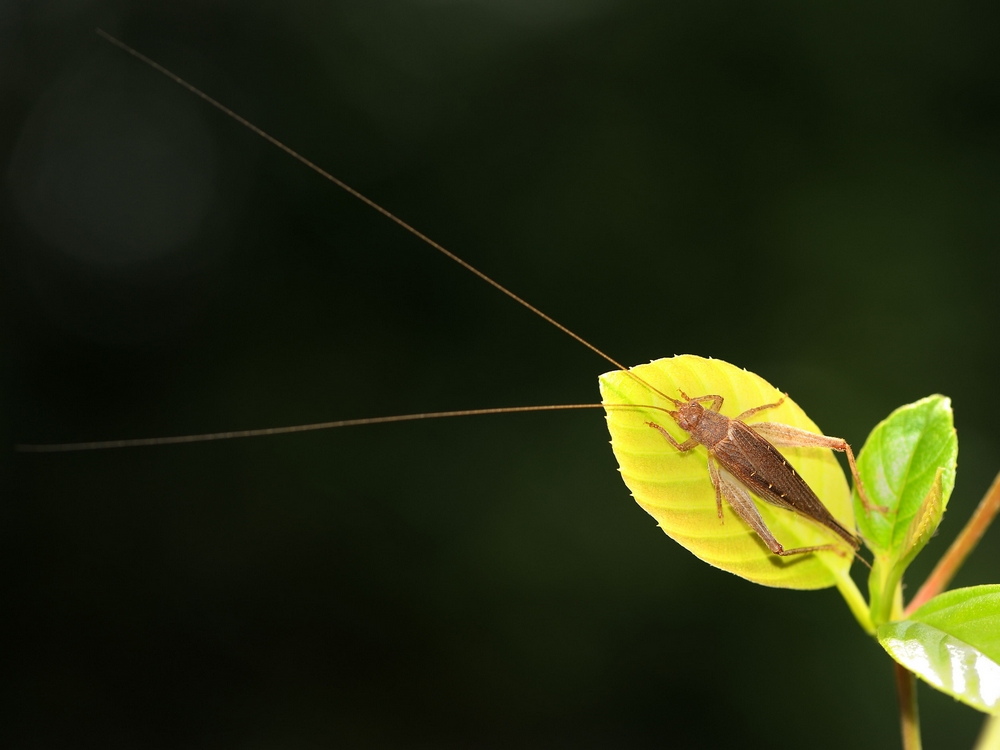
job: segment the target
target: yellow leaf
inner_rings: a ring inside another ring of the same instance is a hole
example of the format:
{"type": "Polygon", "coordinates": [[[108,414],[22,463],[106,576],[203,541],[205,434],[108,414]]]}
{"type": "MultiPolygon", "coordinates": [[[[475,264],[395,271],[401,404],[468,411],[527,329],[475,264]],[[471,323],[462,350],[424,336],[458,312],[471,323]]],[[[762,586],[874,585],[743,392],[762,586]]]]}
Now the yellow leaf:
{"type": "MultiPolygon", "coordinates": [[[[724,512],[722,521],[717,517],[715,494],[708,472],[706,448],[700,446],[685,453],[679,452],[645,421],[654,421],[666,428],[680,443],[689,437],[666,413],[652,409],[613,408],[617,405],[635,404],[671,408],[671,404],[623,372],[614,370],[599,377],[614,452],[624,480],[639,505],[655,518],[665,533],[705,562],[761,585],[798,589],[817,589],[835,585],[837,579],[846,576],[852,560],[849,547],[832,531],[796,513],[754,499],[767,526],[785,548],[839,543],[845,554],[827,551],[782,558],[772,555],[761,539],[723,502],[724,512]]],[[[689,396],[720,395],[725,399],[720,413],[733,417],[753,407],[778,401],[783,394],[758,376],[719,360],[683,355],[635,367],[630,372],[669,396],[680,399],[680,389],[689,396]]],[[[780,449],[834,516],[849,530],[855,527],[847,479],[831,450],[814,448],[780,449]]],[[[819,429],[790,398],[780,406],[748,417],[748,424],[765,421],[778,422],[819,433],[819,429]]]]}

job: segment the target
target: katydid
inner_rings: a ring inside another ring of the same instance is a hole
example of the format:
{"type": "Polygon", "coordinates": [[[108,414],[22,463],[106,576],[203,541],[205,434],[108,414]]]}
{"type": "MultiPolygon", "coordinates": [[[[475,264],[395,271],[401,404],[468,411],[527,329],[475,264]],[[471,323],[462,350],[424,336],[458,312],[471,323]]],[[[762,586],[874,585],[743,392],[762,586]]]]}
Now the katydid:
{"type": "Polygon", "coordinates": [[[780,406],[784,400],[751,408],[732,419],[719,413],[724,399],[718,395],[690,397],[681,391],[682,401],[671,399],[678,409],[667,413],[692,437],[681,444],[662,427],[652,421],[645,424],[660,432],[669,443],[682,453],[702,444],[708,451],[708,469],[715,492],[718,517],[722,519],[722,497],[726,498],[732,508],[761,538],[773,554],[783,556],[838,549],[835,545],[822,545],[785,549],[770,531],[747,493],[748,489],[763,500],[811,519],[835,532],[856,550],[860,548],[860,539],[838,522],[786,459],[776,450],[776,446],[828,448],[846,453],[859,494],[867,511],[873,508],[864,491],[852,450],[844,439],[817,434],[779,423],[756,423],[749,425],[743,420],[757,413],[780,406]],[[711,402],[706,409],[701,402],[711,402]]]}
{"type": "Polygon", "coordinates": [[[681,392],[681,401],[667,395],[589,342],[399,218],[182,79],[125,44],[99,31],[103,38],[156,69],[363,202],[609,362],[639,384],[678,407],[676,411],[649,405],[580,404],[429,413],[255,430],[174,437],[53,445],[20,445],[18,450],[38,452],[178,443],[305,431],[314,429],[438,417],[507,412],[588,408],[621,408],[654,410],[667,413],[691,437],[680,443],[657,423],[647,422],[650,428],[657,430],[677,449],[685,452],[701,444],[708,450],[708,474],[715,489],[717,510],[721,519],[723,497],[743,521],[763,540],[773,555],[786,556],[827,550],[841,552],[836,544],[816,545],[785,549],[769,530],[749,496],[749,491],[769,503],[798,513],[833,531],[856,551],[861,544],[858,538],[834,518],[813,491],[775,448],[780,447],[814,447],[846,452],[856,487],[866,510],[876,509],[867,498],[849,445],[843,440],[776,423],[746,424],[743,419],[755,413],[778,406],[781,402],[757,406],[732,419],[721,414],[722,395],[705,395],[692,398],[681,392]]]}

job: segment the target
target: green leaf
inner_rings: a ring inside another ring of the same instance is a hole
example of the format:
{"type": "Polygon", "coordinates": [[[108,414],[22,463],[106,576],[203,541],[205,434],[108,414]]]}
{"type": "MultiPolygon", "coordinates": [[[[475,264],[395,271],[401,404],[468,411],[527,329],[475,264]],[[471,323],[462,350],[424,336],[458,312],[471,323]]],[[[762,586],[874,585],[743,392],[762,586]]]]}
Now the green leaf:
{"type": "Polygon", "coordinates": [[[950,400],[942,395],[934,395],[897,409],[873,430],[858,457],[858,467],[867,492],[874,503],[888,507],[889,512],[865,511],[855,491],[854,498],[858,527],[869,546],[876,555],[894,556],[905,547],[911,524],[932,489],[940,471],[940,506],[943,513],[954,486],[958,446],[950,400]]]}
{"type": "Polygon", "coordinates": [[[894,659],[929,684],[979,710],[1000,715],[1000,585],[994,584],[950,591],[933,598],[906,620],[882,624],[877,631],[878,640],[894,659]]]}
{"type": "Polygon", "coordinates": [[[865,511],[855,490],[854,498],[859,530],[875,556],[869,579],[869,587],[872,616],[876,626],[891,619],[898,586],[905,570],[933,535],[941,521],[954,485],[958,445],[949,398],[935,395],[897,409],[873,430],[858,457],[858,467],[868,494],[873,502],[886,507],[888,512],[865,511]]]}
{"type": "Polygon", "coordinates": [[[948,591],[933,598],[913,613],[909,619],[931,625],[973,645],[996,662],[1000,663],[1000,584],[991,584],[948,591]]]}
{"type": "MultiPolygon", "coordinates": [[[[661,411],[613,407],[631,404],[673,409],[671,404],[620,370],[601,375],[600,382],[613,448],[623,478],[639,505],[654,517],[665,533],[707,563],[762,585],[800,589],[828,588],[846,577],[852,560],[848,547],[831,531],[799,515],[761,501],[756,503],[767,526],[784,546],[791,547],[841,543],[845,553],[823,552],[785,558],[773,556],[759,537],[724,503],[724,519],[717,518],[715,492],[707,468],[707,452],[703,446],[681,454],[644,422],[655,421],[667,428],[680,442],[688,436],[661,411]]],[[[778,401],[783,394],[758,376],[722,361],[683,355],[632,368],[633,373],[663,393],[675,397],[680,389],[692,396],[719,394],[725,399],[721,412],[731,418],[753,407],[778,401]]],[[[848,529],[854,529],[848,486],[843,471],[830,450],[813,448],[781,450],[836,518],[848,529]]],[[[780,407],[757,414],[748,420],[780,422],[819,433],[819,429],[792,400],[787,399],[780,407]]]]}

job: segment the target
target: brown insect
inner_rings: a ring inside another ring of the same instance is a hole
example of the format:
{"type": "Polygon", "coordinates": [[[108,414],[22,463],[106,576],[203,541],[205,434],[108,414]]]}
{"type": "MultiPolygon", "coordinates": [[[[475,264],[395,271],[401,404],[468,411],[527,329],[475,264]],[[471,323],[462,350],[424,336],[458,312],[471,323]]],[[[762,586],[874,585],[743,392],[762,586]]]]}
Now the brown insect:
{"type": "Polygon", "coordinates": [[[806,517],[835,532],[856,550],[861,546],[859,538],[837,521],[785,457],[778,452],[775,446],[827,448],[846,453],[856,487],[866,510],[888,510],[869,502],[857,469],[853,451],[844,439],[817,434],[781,423],[767,422],[748,424],[743,420],[759,412],[780,406],[785,400],[752,408],[732,419],[719,413],[724,400],[721,395],[690,397],[681,390],[682,400],[670,399],[678,411],[665,410],[690,437],[681,444],[663,427],[653,422],[646,422],[679,451],[688,451],[702,444],[707,449],[709,474],[715,490],[718,515],[722,519],[722,502],[723,496],[732,508],[762,539],[774,555],[787,556],[825,550],[841,552],[837,545],[831,544],[785,549],[769,530],[750,496],[748,490],[767,502],[806,517]],[[702,402],[711,402],[706,409],[702,402]]]}

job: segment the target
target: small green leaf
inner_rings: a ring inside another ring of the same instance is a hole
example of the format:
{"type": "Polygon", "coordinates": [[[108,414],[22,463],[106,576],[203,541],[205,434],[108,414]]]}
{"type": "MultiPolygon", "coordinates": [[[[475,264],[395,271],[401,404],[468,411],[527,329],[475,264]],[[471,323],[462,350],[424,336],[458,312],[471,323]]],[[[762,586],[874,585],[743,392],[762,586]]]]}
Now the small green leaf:
{"type": "Polygon", "coordinates": [[[858,467],[868,495],[873,502],[887,508],[886,512],[864,509],[855,489],[854,498],[859,530],[875,556],[869,577],[869,589],[872,617],[876,626],[891,619],[898,586],[905,570],[931,537],[941,521],[954,484],[958,448],[950,401],[946,396],[934,395],[897,409],[873,430],[858,457],[858,467]]]}
{"type": "Polygon", "coordinates": [[[953,488],[958,448],[950,400],[942,395],[934,395],[897,409],[873,430],[858,457],[858,467],[867,492],[874,503],[888,507],[888,513],[864,510],[856,491],[854,498],[859,531],[875,554],[896,558],[905,546],[911,524],[932,489],[940,471],[940,505],[942,515],[953,488]]]}
{"type": "MultiPolygon", "coordinates": [[[[615,409],[613,405],[643,405],[670,409],[674,406],[620,370],[601,375],[600,382],[613,448],[623,478],[639,505],[655,518],[665,533],[707,563],[757,583],[783,588],[812,589],[829,587],[846,577],[852,558],[842,540],[827,529],[793,512],[760,501],[756,503],[767,526],[784,546],[791,547],[842,543],[844,555],[826,551],[787,558],[773,556],[760,538],[724,503],[723,520],[717,517],[715,493],[708,473],[706,448],[702,447],[681,454],[644,422],[657,421],[682,442],[688,436],[661,411],[653,409],[615,409]]],[[[725,398],[721,413],[734,417],[750,408],[778,401],[784,395],[760,377],[722,361],[687,355],[657,361],[631,369],[636,375],[670,397],[682,390],[691,396],[717,394],[725,398]]],[[[813,448],[781,450],[832,513],[847,529],[854,529],[848,486],[843,472],[830,450],[813,448]]],[[[779,407],[756,415],[748,421],[780,422],[818,433],[819,429],[792,400],[788,399],[779,407]]]]}
{"type": "Polygon", "coordinates": [[[929,684],[979,710],[1000,715],[1000,584],[954,590],[937,596],[913,613],[909,620],[882,624],[877,631],[878,640],[893,658],[929,684]]]}

